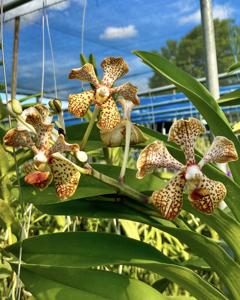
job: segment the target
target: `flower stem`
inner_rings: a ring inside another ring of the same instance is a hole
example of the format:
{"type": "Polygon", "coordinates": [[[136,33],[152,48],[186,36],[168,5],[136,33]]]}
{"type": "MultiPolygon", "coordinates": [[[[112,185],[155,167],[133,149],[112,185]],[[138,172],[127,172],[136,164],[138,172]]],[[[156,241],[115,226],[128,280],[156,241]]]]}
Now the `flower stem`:
{"type": "Polygon", "coordinates": [[[119,182],[122,183],[124,182],[124,179],[127,166],[129,153],[130,148],[131,132],[132,125],[131,121],[127,119],[125,124],[126,124],[125,144],[124,155],[123,157],[123,161],[119,177],[119,182]]]}
{"type": "Polygon", "coordinates": [[[62,129],[63,129],[64,133],[66,133],[65,124],[63,115],[63,111],[62,110],[59,114],[58,112],[58,120],[60,124],[62,129]]]}
{"type": "Polygon", "coordinates": [[[104,174],[99,172],[96,170],[92,168],[91,172],[91,176],[113,187],[114,187],[125,195],[128,196],[133,199],[142,204],[147,204],[149,200],[147,196],[135,190],[129,186],[123,183],[121,184],[115,179],[104,174]]]}
{"type": "Polygon", "coordinates": [[[91,118],[88,124],[88,126],[86,130],[80,146],[80,148],[82,151],[85,147],[89,138],[91,132],[95,122],[95,118],[96,119],[98,115],[100,110],[99,111],[99,107],[95,105],[94,110],[92,114],[91,118]]]}

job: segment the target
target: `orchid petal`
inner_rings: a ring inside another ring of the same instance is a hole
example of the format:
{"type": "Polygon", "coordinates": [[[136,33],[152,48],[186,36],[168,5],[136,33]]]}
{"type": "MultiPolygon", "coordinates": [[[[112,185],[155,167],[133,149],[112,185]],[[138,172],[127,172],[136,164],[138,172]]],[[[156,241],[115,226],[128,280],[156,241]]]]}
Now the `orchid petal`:
{"type": "Polygon", "coordinates": [[[49,149],[49,155],[52,155],[53,153],[60,152],[72,152],[70,151],[77,152],[79,149],[79,145],[77,144],[70,144],[65,141],[65,139],[64,135],[60,134],[57,139],[53,146],[49,149]]]}
{"type": "Polygon", "coordinates": [[[116,93],[121,95],[124,99],[132,101],[135,105],[139,105],[140,103],[139,99],[137,95],[138,88],[130,83],[129,81],[128,83],[126,83],[117,87],[112,88],[111,91],[112,94],[116,93]]]}
{"type": "Polygon", "coordinates": [[[60,154],[59,153],[55,153],[50,157],[49,161],[49,165],[52,171],[57,193],[60,198],[62,199],[66,199],[72,196],[75,192],[77,188],[79,181],[80,177],[80,173],[75,165],[70,161],[60,154]]]}
{"type": "Polygon", "coordinates": [[[47,188],[51,182],[53,178],[51,173],[47,171],[38,171],[34,170],[36,171],[27,174],[24,178],[25,182],[34,186],[38,188],[43,189],[47,188]]]}
{"type": "Polygon", "coordinates": [[[94,99],[95,95],[95,92],[91,90],[87,91],[85,91],[81,93],[77,94],[70,94],[69,97],[69,101],[68,108],[69,112],[78,117],[83,117],[87,112],[91,103],[94,99]]]}
{"type": "Polygon", "coordinates": [[[226,163],[230,161],[233,161],[238,159],[238,155],[234,146],[233,142],[225,137],[221,136],[216,136],[212,144],[207,152],[199,163],[200,168],[202,168],[205,164],[214,162],[217,163],[226,163]]]}
{"type": "Polygon", "coordinates": [[[166,219],[171,220],[177,217],[177,216],[180,212],[183,204],[183,193],[184,187],[186,182],[182,173],[181,172],[176,175],[176,176],[172,178],[165,188],[159,191],[154,192],[151,197],[152,203],[156,208],[160,210],[161,215],[166,219]]]}
{"type": "Polygon", "coordinates": [[[140,179],[144,177],[146,173],[150,173],[157,169],[158,168],[167,168],[172,169],[179,170],[184,166],[174,158],[168,151],[166,147],[162,141],[155,141],[155,142],[149,145],[142,150],[139,157],[137,161],[137,167],[138,171],[136,177],[140,179]]]}
{"type": "Polygon", "coordinates": [[[36,171],[35,162],[32,160],[28,161],[23,164],[23,170],[25,174],[31,173],[35,171],[36,171]]]}
{"type": "Polygon", "coordinates": [[[195,162],[194,149],[195,143],[197,138],[200,134],[205,132],[205,128],[201,122],[197,119],[193,118],[188,119],[190,120],[179,120],[175,121],[171,127],[169,132],[169,136],[168,140],[171,141],[175,142],[176,144],[181,146],[184,152],[186,159],[187,164],[194,164],[195,162]]]}
{"type": "Polygon", "coordinates": [[[34,145],[34,143],[28,130],[18,130],[14,128],[15,129],[10,129],[6,134],[3,139],[4,143],[6,146],[17,147],[27,147],[31,149],[34,145]]]}
{"type": "Polygon", "coordinates": [[[86,63],[85,65],[80,68],[72,69],[68,77],[70,79],[78,79],[85,82],[89,82],[91,83],[97,88],[99,87],[99,83],[95,73],[93,65],[89,63],[86,63]]]}
{"type": "Polygon", "coordinates": [[[202,180],[200,183],[195,189],[189,191],[189,195],[188,197],[191,204],[194,208],[204,213],[210,214],[213,212],[214,208],[218,207],[219,203],[225,198],[226,194],[226,189],[223,183],[217,181],[211,180],[204,175],[203,176],[202,180]]]}
{"type": "Polygon", "coordinates": [[[101,111],[100,112],[98,124],[97,124],[100,129],[104,131],[112,130],[114,128],[120,123],[121,119],[120,114],[117,107],[115,102],[112,97],[109,97],[106,102],[102,103],[100,107],[101,111]]]}
{"type": "Polygon", "coordinates": [[[116,80],[128,72],[128,66],[124,60],[124,59],[120,57],[114,58],[116,57],[107,57],[102,61],[101,66],[103,69],[103,73],[104,73],[102,81],[102,84],[107,86],[110,87],[111,87],[116,80]]]}

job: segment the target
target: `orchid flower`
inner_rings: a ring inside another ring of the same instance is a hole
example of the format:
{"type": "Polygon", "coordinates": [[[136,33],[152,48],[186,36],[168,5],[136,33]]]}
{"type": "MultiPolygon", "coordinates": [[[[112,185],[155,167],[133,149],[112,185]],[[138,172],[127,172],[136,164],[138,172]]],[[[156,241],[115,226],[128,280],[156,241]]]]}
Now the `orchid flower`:
{"type": "Polygon", "coordinates": [[[10,129],[4,137],[4,142],[5,146],[29,148],[31,149],[34,155],[33,160],[25,163],[24,168],[26,175],[24,179],[26,182],[42,189],[46,188],[50,184],[52,180],[54,180],[57,194],[62,200],[72,196],[77,188],[80,177],[79,171],[76,165],[59,153],[66,152],[74,152],[77,157],[83,157],[82,152],[77,144],[70,144],[65,141],[64,135],[60,134],[55,141],[53,140],[52,133],[54,125],[51,123],[51,119],[48,108],[41,104],[38,104],[25,110],[24,110],[21,117],[26,123],[32,127],[34,132],[32,132],[21,123],[19,123],[17,128],[10,129]]]}
{"type": "Polygon", "coordinates": [[[93,65],[87,62],[82,68],[72,69],[69,75],[69,79],[79,79],[79,80],[91,83],[95,88],[95,90],[90,90],[77,94],[69,94],[69,102],[68,111],[78,117],[83,117],[87,112],[92,102],[100,108],[100,114],[98,122],[98,128],[105,130],[110,130],[117,126],[121,122],[120,114],[112,95],[117,94],[121,95],[126,99],[131,101],[136,104],[140,103],[137,96],[137,87],[128,82],[117,87],[112,87],[116,80],[128,72],[128,67],[125,61],[120,57],[116,58],[112,57],[108,57],[103,60],[101,64],[103,71],[103,77],[101,82],[99,82],[95,73],[93,65]]]}
{"type": "Polygon", "coordinates": [[[199,163],[195,161],[194,148],[197,137],[201,134],[205,132],[205,128],[201,122],[193,117],[188,120],[179,120],[174,122],[170,129],[169,133],[168,140],[174,142],[181,147],[185,155],[186,161],[185,166],[179,162],[170,154],[162,141],[156,141],[143,149],[137,161],[137,167],[138,171],[136,177],[140,179],[144,177],[146,173],[152,172],[160,167],[172,169],[178,171],[176,174],[163,189],[153,192],[151,199],[152,204],[159,209],[162,216],[167,219],[174,219],[180,213],[183,203],[183,192],[186,185],[188,189],[188,198],[192,206],[196,209],[210,215],[213,211],[226,196],[226,189],[223,183],[212,180],[205,176],[202,171],[203,166],[208,163],[224,163],[239,159],[234,144],[230,140],[222,136],[217,136],[204,156],[199,163]]]}

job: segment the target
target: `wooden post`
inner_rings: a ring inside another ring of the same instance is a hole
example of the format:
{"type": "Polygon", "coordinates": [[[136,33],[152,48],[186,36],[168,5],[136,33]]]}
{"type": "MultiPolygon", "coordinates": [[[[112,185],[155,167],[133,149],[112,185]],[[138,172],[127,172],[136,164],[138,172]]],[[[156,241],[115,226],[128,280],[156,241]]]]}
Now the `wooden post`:
{"type": "Polygon", "coordinates": [[[17,76],[17,72],[18,58],[19,40],[20,19],[20,17],[19,16],[15,18],[14,35],[13,53],[12,72],[11,91],[11,99],[14,99],[16,96],[17,76]]]}

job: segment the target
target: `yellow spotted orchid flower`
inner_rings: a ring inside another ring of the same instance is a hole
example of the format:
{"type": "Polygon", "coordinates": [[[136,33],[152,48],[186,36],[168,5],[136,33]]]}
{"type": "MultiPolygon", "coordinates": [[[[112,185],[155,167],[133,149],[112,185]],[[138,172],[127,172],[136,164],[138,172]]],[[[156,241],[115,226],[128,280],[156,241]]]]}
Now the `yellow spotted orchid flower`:
{"type": "Polygon", "coordinates": [[[185,155],[186,162],[185,166],[179,162],[170,154],[162,141],[156,141],[143,149],[137,161],[137,167],[138,171],[136,177],[140,179],[144,177],[146,173],[150,173],[159,168],[166,168],[178,171],[177,173],[162,190],[153,192],[151,199],[152,204],[158,209],[163,217],[170,220],[175,218],[180,212],[183,204],[183,192],[186,185],[188,192],[188,198],[192,206],[196,209],[204,213],[211,214],[213,211],[226,196],[226,189],[223,183],[212,180],[205,176],[202,171],[203,166],[208,163],[224,163],[239,159],[234,144],[230,140],[222,136],[217,136],[204,156],[199,163],[196,162],[194,152],[195,143],[198,136],[205,132],[205,128],[201,122],[193,117],[188,120],[178,120],[174,122],[169,131],[168,140],[175,143],[181,147],[185,155]]]}
{"type": "Polygon", "coordinates": [[[27,124],[32,126],[34,132],[31,132],[28,127],[20,123],[17,128],[10,129],[4,137],[4,145],[17,148],[20,147],[31,149],[34,155],[33,159],[24,164],[24,170],[26,175],[24,179],[26,182],[42,189],[46,188],[54,179],[57,195],[62,199],[67,199],[73,195],[79,183],[80,175],[76,165],[67,159],[60,153],[73,151],[77,157],[82,157],[78,144],[70,144],[65,141],[64,135],[59,134],[55,140],[52,134],[54,125],[51,123],[51,119],[48,108],[41,104],[38,104],[23,111],[22,117],[27,124]]]}
{"type": "Polygon", "coordinates": [[[100,83],[95,73],[93,65],[87,62],[82,68],[72,69],[69,75],[69,79],[78,79],[82,81],[91,83],[95,88],[95,90],[89,90],[81,93],[69,95],[69,103],[68,110],[74,115],[78,117],[83,117],[87,112],[92,102],[100,108],[100,114],[98,122],[98,127],[102,130],[110,130],[117,126],[121,122],[120,114],[112,95],[116,94],[120,95],[126,99],[131,101],[135,104],[139,104],[139,100],[137,96],[137,87],[128,82],[117,87],[112,87],[116,80],[124,75],[128,72],[128,66],[122,57],[107,57],[102,61],[101,66],[103,70],[103,77],[100,83]]]}

